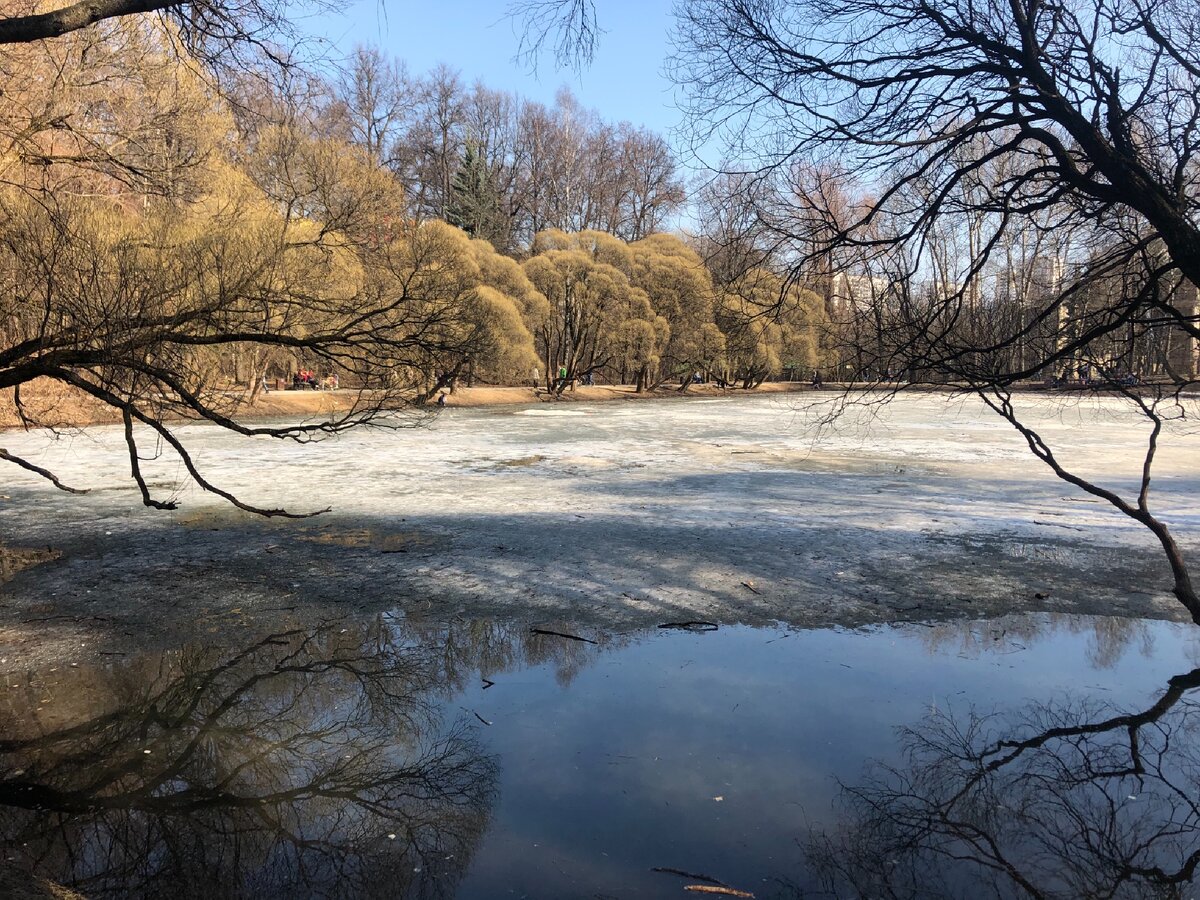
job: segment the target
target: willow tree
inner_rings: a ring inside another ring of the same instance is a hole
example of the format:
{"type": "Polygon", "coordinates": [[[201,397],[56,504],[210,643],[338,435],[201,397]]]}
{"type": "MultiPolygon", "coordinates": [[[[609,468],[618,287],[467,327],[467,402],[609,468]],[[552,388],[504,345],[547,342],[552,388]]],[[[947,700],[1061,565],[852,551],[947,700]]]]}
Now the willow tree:
{"type": "Polygon", "coordinates": [[[714,318],[715,293],[710,272],[701,257],[675,236],[659,233],[630,245],[633,283],[645,291],[656,314],[666,322],[670,331],[659,352],[659,364],[651,385],[656,387],[673,378],[679,378],[681,391],[691,384],[693,371],[712,372],[725,352],[726,341],[714,318]]]}
{"type": "Polygon", "coordinates": [[[482,376],[503,383],[523,383],[531,372],[541,366],[532,337],[550,314],[549,303],[529,279],[521,265],[511,258],[498,253],[492,244],[480,238],[470,242],[475,262],[479,269],[480,286],[496,292],[513,304],[520,317],[519,326],[514,322],[508,331],[512,337],[508,345],[514,349],[520,347],[519,353],[506,353],[503,358],[488,359],[482,376]]]}
{"type": "Polygon", "coordinates": [[[633,374],[644,387],[649,368],[657,362],[657,350],[670,333],[664,320],[656,315],[645,292],[631,283],[628,272],[633,266],[627,246],[620,240],[596,231],[570,235],[552,230],[540,234],[534,246],[539,252],[523,264],[526,275],[549,303],[549,315],[539,324],[539,343],[551,386],[556,372],[565,368],[568,380],[608,367],[621,374],[633,374]]]}
{"type": "Polygon", "coordinates": [[[825,329],[825,310],[821,298],[812,292],[787,283],[784,277],[768,269],[756,268],[748,271],[722,289],[718,295],[716,319],[726,340],[724,378],[728,381],[740,382],[743,388],[752,389],[788,370],[806,370],[818,367],[821,363],[820,336],[825,329]]]}
{"type": "MultiPolygon", "coordinates": [[[[26,426],[55,425],[54,414],[27,403],[21,389],[39,378],[80,392],[115,411],[124,424],[131,471],[147,506],[170,509],[174,502],[154,498],[142,474],[139,443],[150,438],[172,448],[196,483],[248,511],[274,516],[293,513],[245,503],[203,477],[174,423],[202,419],[241,435],[308,440],[364,424],[396,425],[411,422],[412,372],[449,354],[462,354],[483,330],[477,310],[446,301],[445,284],[429,275],[440,267],[437,242],[408,241],[399,251],[403,190],[364,151],[311,133],[301,118],[266,128],[243,144],[224,103],[185,61],[185,47],[171,30],[120,18],[54,41],[16,48],[1,63],[24,76],[7,80],[0,104],[0,388],[13,388],[18,413],[26,426]],[[257,384],[267,361],[306,363],[353,389],[347,410],[326,421],[284,426],[248,423],[250,384],[226,377],[230,359],[249,360],[250,383],[257,384]]],[[[3,457],[67,489],[53,473],[5,451],[3,457]]],[[[484,319],[520,323],[519,315],[495,303],[484,319]]]]}
{"type": "Polygon", "coordinates": [[[377,251],[363,256],[373,274],[372,291],[383,297],[408,292],[413,298],[405,328],[419,329],[424,345],[409,365],[409,376],[417,388],[416,403],[423,403],[442,388],[454,388],[460,378],[491,374],[497,378],[514,377],[538,364],[533,339],[523,320],[522,303],[533,299],[523,292],[530,286],[519,277],[507,282],[503,274],[513,275],[505,264],[488,258],[480,246],[483,241],[473,241],[460,229],[436,220],[418,224],[406,222],[396,228],[394,237],[377,251]],[[488,265],[489,284],[480,261],[488,265]],[[506,288],[519,295],[514,297],[503,292],[506,288]]]}

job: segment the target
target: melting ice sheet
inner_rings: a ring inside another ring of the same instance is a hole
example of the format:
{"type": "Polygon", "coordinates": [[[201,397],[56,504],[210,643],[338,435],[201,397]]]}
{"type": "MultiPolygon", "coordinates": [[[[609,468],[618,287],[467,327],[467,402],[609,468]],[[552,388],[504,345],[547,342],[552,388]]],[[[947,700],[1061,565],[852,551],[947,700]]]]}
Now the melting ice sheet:
{"type": "Polygon", "coordinates": [[[1200,848],[1196,817],[1198,656],[1194,627],[1125,619],[1043,616],[862,631],[797,631],[727,627],[705,632],[672,628],[614,636],[548,623],[543,631],[489,621],[422,622],[386,617],[289,630],[228,647],[194,646],[92,669],[62,668],[6,678],[0,716],[0,826],[9,871],[29,871],[92,896],[252,897],[373,896],[683,897],[686,885],[721,883],[759,897],[793,897],[825,887],[839,895],[978,896],[984,886],[1001,896],[1023,896],[1022,883],[1050,896],[1151,896],[1164,884],[1186,883],[1200,848]]]}

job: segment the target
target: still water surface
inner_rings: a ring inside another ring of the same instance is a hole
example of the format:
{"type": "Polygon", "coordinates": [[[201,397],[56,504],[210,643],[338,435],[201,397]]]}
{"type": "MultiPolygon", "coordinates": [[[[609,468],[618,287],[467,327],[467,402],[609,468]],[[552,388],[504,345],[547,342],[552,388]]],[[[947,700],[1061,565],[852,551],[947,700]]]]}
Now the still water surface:
{"type": "Polygon", "coordinates": [[[595,644],[488,621],[421,622],[385,616],[361,623],[328,623],[253,639],[238,647],[192,646],[104,666],[7,675],[0,711],[0,832],[9,866],[33,871],[92,897],[687,897],[684,887],[719,882],[757,897],[843,896],[1182,896],[1200,853],[1200,743],[1196,742],[1200,650],[1193,627],[1136,620],[1047,616],[860,631],[797,631],[727,627],[703,633],[675,628],[628,634],[579,634],[595,644]]]}

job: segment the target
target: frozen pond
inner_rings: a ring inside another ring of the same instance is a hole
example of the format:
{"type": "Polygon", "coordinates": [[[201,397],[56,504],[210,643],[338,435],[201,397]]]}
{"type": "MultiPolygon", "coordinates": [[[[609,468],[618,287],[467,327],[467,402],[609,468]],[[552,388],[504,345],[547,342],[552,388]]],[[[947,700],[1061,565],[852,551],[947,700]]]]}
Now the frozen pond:
{"type": "MultiPolygon", "coordinates": [[[[214,428],[182,427],[202,472],[251,503],[333,511],[305,522],[263,522],[189,486],[178,462],[165,454],[145,468],[157,496],[179,499],[174,514],[145,509],[129,477],[120,428],[95,428],[60,441],[17,433],[5,434],[7,446],[93,493],[74,498],[11,466],[0,507],[0,535],[8,546],[53,546],[63,558],[23,572],[6,585],[0,620],[9,665],[180,643],[231,627],[274,628],[285,613],[304,620],[401,608],[432,615],[486,616],[532,623],[558,619],[615,629],[683,619],[820,626],[991,616],[1019,610],[1178,617],[1165,564],[1148,531],[1052,477],[1008,426],[975,407],[936,395],[903,397],[882,408],[852,409],[833,430],[817,428],[829,394],[802,394],[785,398],[572,404],[446,411],[424,429],[360,431],[313,445],[236,438],[214,428]]],[[[1137,474],[1145,430],[1104,400],[1032,413],[1067,461],[1108,484],[1129,488],[1137,474]]],[[[1169,435],[1164,441],[1152,495],[1161,513],[1191,549],[1200,530],[1195,437],[1169,435]]]]}
{"type": "Polygon", "coordinates": [[[1131,620],[1041,615],[932,626],[807,631],[737,626],[699,633],[674,628],[625,634],[581,633],[591,643],[488,621],[429,622],[389,616],[289,630],[228,645],[192,645],[95,667],[60,667],[8,678],[0,719],[0,833],[11,872],[28,870],[93,897],[499,897],[564,898],[684,896],[688,885],[720,883],[758,898],[800,897],[825,888],[840,896],[1029,896],[1164,896],[1188,884],[1200,842],[1196,812],[1198,647],[1193,626],[1131,620]]]}

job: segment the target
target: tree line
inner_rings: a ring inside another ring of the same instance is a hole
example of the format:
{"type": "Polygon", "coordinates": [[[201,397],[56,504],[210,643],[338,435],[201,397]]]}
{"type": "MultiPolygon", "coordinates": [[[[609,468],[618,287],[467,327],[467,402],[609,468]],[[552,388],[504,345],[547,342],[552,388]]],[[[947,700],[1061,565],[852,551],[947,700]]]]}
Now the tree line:
{"type": "MultiPolygon", "coordinates": [[[[14,388],[17,411],[27,426],[62,424],[23,400],[21,387],[38,378],[55,380],[120,411],[132,470],[147,505],[172,506],[153,496],[141,473],[139,442],[163,440],[177,451],[198,484],[239,503],[203,477],[168,423],[174,419],[204,419],[243,434],[309,439],[369,421],[402,424],[406,413],[462,379],[563,388],[558,376],[685,388],[696,374],[750,387],[784,371],[818,364],[823,310],[818,299],[766,266],[727,273],[709,267],[698,240],[663,232],[685,197],[673,155],[660,136],[627,124],[610,125],[562,91],[552,109],[461,80],[447,67],[415,79],[376,50],[360,49],[338,77],[321,77],[293,66],[269,72],[250,66],[215,79],[176,22],[119,15],[53,40],[12,45],[4,55],[0,116],[0,388],[14,388]],[[329,421],[284,427],[246,424],[239,415],[267,379],[304,368],[333,376],[357,394],[350,410],[329,421]],[[760,315],[783,294],[789,298],[779,316],[760,315]]],[[[51,473],[5,452],[4,458],[55,480],[51,473]]]]}
{"type": "Polygon", "coordinates": [[[632,242],[664,228],[687,199],[675,154],[661,135],[626,122],[611,124],[586,108],[564,87],[551,107],[479,84],[467,86],[455,70],[443,65],[422,76],[411,76],[403,65],[375,48],[358,47],[341,75],[313,91],[321,129],[363,149],[375,162],[394,173],[405,186],[407,215],[417,220],[436,218],[448,221],[510,254],[526,251],[539,231],[552,228],[567,231],[599,230],[632,242]]]}

